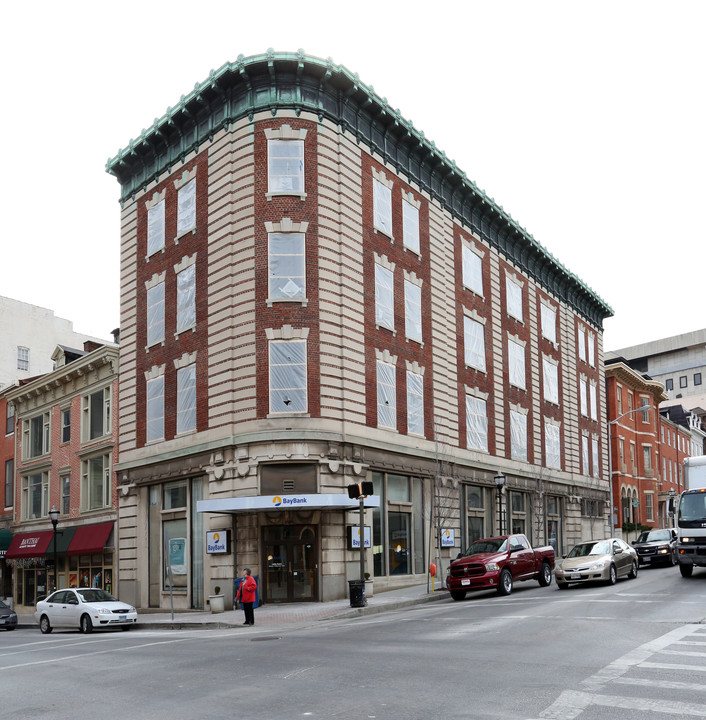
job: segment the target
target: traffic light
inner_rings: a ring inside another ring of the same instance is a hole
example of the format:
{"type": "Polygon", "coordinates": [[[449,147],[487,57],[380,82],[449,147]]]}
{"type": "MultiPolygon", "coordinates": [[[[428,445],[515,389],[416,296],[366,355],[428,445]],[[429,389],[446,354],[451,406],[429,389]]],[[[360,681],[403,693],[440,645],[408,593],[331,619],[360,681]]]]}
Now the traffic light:
{"type": "Polygon", "coordinates": [[[374,494],[373,487],[373,483],[370,481],[364,481],[360,483],[347,485],[348,495],[350,499],[357,499],[374,494]]]}

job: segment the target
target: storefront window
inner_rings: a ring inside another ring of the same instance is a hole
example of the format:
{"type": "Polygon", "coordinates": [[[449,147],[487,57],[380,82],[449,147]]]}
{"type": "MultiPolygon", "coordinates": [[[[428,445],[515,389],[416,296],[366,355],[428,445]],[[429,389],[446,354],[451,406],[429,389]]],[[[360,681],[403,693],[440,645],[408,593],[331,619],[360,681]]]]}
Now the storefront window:
{"type": "Polygon", "coordinates": [[[389,533],[388,537],[389,575],[409,574],[411,571],[409,564],[409,553],[411,544],[410,531],[410,515],[407,513],[395,512],[388,512],[388,523],[389,533]]]}
{"type": "Polygon", "coordinates": [[[468,544],[476,540],[486,537],[492,533],[492,511],[498,506],[493,504],[493,498],[491,489],[481,486],[468,485],[466,488],[466,535],[468,544]]]}
{"type": "Polygon", "coordinates": [[[520,492],[512,491],[509,494],[511,514],[511,532],[526,534],[527,523],[526,502],[526,495],[520,492]]]}
{"type": "Polygon", "coordinates": [[[409,477],[407,476],[388,474],[387,477],[387,498],[388,502],[410,502],[410,494],[409,477]]]}

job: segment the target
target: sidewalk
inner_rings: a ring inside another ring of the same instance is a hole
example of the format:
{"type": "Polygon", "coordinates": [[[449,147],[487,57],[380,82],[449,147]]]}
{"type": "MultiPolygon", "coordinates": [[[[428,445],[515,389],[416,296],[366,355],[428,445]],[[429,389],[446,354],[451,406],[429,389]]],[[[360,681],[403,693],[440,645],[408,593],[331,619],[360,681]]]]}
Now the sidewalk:
{"type": "MultiPolygon", "coordinates": [[[[351,608],[349,598],[321,603],[309,602],[282,604],[267,604],[255,609],[255,626],[272,627],[294,624],[302,624],[334,618],[354,617],[378,613],[433,601],[449,600],[449,596],[446,590],[438,589],[434,592],[427,592],[427,584],[423,584],[385,592],[376,592],[373,597],[367,599],[367,607],[351,608]]],[[[138,611],[138,626],[134,629],[184,629],[242,627],[244,618],[242,610],[232,610],[217,614],[201,611],[185,611],[175,612],[173,620],[171,613],[162,611],[157,612],[145,611],[138,611]]],[[[39,628],[32,614],[18,613],[18,628],[39,628]]]]}

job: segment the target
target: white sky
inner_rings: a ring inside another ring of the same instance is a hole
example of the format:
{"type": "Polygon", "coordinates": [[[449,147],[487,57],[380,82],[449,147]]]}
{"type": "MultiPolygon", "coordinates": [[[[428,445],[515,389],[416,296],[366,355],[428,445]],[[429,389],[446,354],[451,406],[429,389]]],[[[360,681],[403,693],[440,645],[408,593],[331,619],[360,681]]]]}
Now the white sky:
{"type": "Polygon", "coordinates": [[[609,350],[706,327],[703,310],[704,254],[703,202],[706,195],[705,3],[697,0],[655,2],[650,0],[431,2],[247,2],[160,0],[58,3],[6,3],[0,11],[0,75],[5,99],[0,117],[4,170],[0,178],[0,200],[4,230],[0,294],[47,308],[74,322],[74,330],[108,339],[119,322],[119,184],[104,171],[106,161],[223,63],[267,51],[303,51],[345,65],[417,127],[562,263],[602,297],[616,312],[605,324],[604,346],[609,350]]]}

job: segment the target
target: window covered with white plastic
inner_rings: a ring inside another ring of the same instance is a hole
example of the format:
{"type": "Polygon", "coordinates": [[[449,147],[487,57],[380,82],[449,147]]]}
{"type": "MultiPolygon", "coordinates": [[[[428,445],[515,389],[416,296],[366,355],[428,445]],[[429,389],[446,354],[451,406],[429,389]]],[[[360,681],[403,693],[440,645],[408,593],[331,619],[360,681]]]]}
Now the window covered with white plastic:
{"type": "Polygon", "coordinates": [[[192,364],[186,367],[180,368],[177,372],[177,434],[188,432],[196,430],[196,365],[192,364]]]}
{"type": "Polygon", "coordinates": [[[579,359],[585,362],[586,360],[586,344],[585,331],[579,327],[578,334],[578,353],[579,359]]]}
{"type": "Polygon", "coordinates": [[[306,340],[272,340],[269,346],[270,413],[289,413],[306,412],[308,408],[307,401],[307,379],[306,340]]]}
{"type": "Polygon", "coordinates": [[[525,349],[522,345],[511,340],[508,340],[508,367],[510,384],[522,389],[526,389],[525,360],[525,349]]]}
{"type": "Polygon", "coordinates": [[[147,345],[149,346],[163,341],[165,336],[165,322],[164,318],[165,298],[165,284],[163,282],[147,289],[147,345]]]}
{"type": "Polygon", "coordinates": [[[196,325],[196,276],[195,272],[196,266],[192,264],[177,274],[177,307],[176,330],[179,333],[196,325]]]}
{"type": "Polygon", "coordinates": [[[373,178],[374,227],[383,232],[390,237],[392,237],[392,213],[391,190],[378,180],[373,178]]]}
{"type": "Polygon", "coordinates": [[[305,233],[268,233],[268,243],[269,299],[296,300],[305,299],[305,233]]]}
{"type": "Polygon", "coordinates": [[[521,322],[523,319],[522,294],[522,287],[511,279],[510,277],[506,277],[506,288],[507,310],[508,314],[521,322]]]}
{"type": "Polygon", "coordinates": [[[378,426],[392,428],[396,428],[396,370],[395,366],[381,361],[377,361],[377,388],[378,426]]]}
{"type": "Polygon", "coordinates": [[[591,382],[589,383],[590,411],[590,416],[593,420],[597,420],[598,418],[597,393],[597,389],[595,383],[591,382]]]}
{"type": "Polygon", "coordinates": [[[597,438],[591,438],[592,450],[592,459],[593,477],[600,477],[599,452],[599,444],[597,438]]]}
{"type": "Polygon", "coordinates": [[[150,442],[164,438],[164,377],[162,376],[147,380],[146,389],[146,441],[150,442]]]}
{"type": "Polygon", "coordinates": [[[484,338],[484,328],[483,324],[467,316],[464,316],[464,357],[466,365],[473,367],[484,372],[486,371],[485,345],[484,338]]]}
{"type": "Polygon", "coordinates": [[[589,460],[589,438],[585,435],[581,437],[582,443],[582,473],[587,476],[590,475],[589,460]]]}
{"type": "Polygon", "coordinates": [[[543,381],[544,399],[549,402],[559,404],[558,375],[558,366],[546,357],[542,359],[543,367],[543,381]]]}
{"type": "Polygon", "coordinates": [[[467,445],[468,449],[472,449],[488,451],[488,425],[486,401],[484,399],[468,395],[466,397],[466,423],[467,445]]]}
{"type": "Polygon", "coordinates": [[[151,255],[164,247],[165,243],[165,201],[162,200],[148,210],[147,256],[151,255]]]}
{"type": "Polygon", "coordinates": [[[405,332],[407,338],[420,342],[422,341],[422,336],[421,287],[408,280],[404,280],[405,304],[405,332]]]}
{"type": "Polygon", "coordinates": [[[409,371],[407,373],[407,429],[408,433],[420,435],[424,435],[424,399],[423,394],[424,388],[422,375],[409,371]]]}
{"type": "Polygon", "coordinates": [[[394,296],[393,273],[392,271],[376,263],[375,266],[375,313],[376,323],[394,330],[394,296]]]}
{"type": "Polygon", "coordinates": [[[527,416],[523,413],[511,410],[510,415],[511,453],[511,458],[519,460],[527,460],[528,455],[527,428],[527,416]]]}
{"type": "Polygon", "coordinates": [[[560,428],[556,425],[549,423],[545,423],[545,461],[547,467],[557,468],[561,468],[561,453],[560,428]]]}
{"type": "Polygon", "coordinates": [[[593,334],[589,332],[587,335],[587,349],[588,357],[587,359],[590,366],[595,367],[595,338],[593,334]]]}
{"type": "Polygon", "coordinates": [[[468,245],[462,244],[462,269],[463,285],[473,291],[477,294],[482,296],[483,292],[482,269],[482,260],[468,245]]]}
{"type": "Polygon", "coordinates": [[[580,378],[580,395],[581,415],[588,417],[588,384],[586,378],[580,378]]]}
{"type": "Polygon", "coordinates": [[[403,243],[405,247],[417,253],[421,252],[420,251],[419,212],[418,208],[407,201],[404,198],[402,203],[403,217],[403,243]]]}
{"type": "Polygon", "coordinates": [[[542,333],[544,337],[553,343],[556,343],[556,312],[557,311],[541,302],[541,321],[542,333]]]}
{"type": "Polygon", "coordinates": [[[269,193],[300,194],[304,192],[304,140],[281,140],[269,139],[268,144],[268,189],[269,193]]]}
{"type": "Polygon", "coordinates": [[[192,230],[196,227],[196,179],[194,178],[180,188],[178,192],[177,232],[178,237],[192,230]]]}

